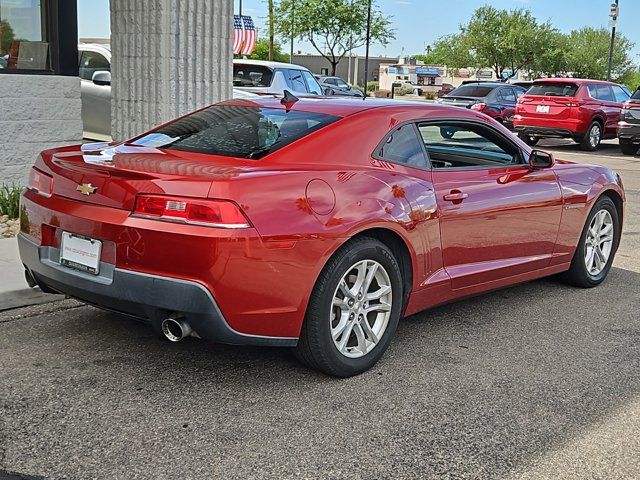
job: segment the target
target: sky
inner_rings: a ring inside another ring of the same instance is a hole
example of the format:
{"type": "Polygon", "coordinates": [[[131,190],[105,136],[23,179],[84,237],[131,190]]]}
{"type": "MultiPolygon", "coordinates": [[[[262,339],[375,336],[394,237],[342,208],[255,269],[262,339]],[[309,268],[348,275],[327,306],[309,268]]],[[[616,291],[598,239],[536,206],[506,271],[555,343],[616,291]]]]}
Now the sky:
{"type": "MultiPolygon", "coordinates": [[[[444,0],[378,0],[378,4],[383,14],[392,16],[392,22],[396,32],[396,39],[387,46],[373,45],[371,49],[371,55],[396,56],[423,53],[427,45],[444,35],[457,32],[459,24],[467,22],[475,9],[488,3],[499,9],[529,8],[539,21],[550,20],[555,27],[565,32],[585,26],[608,27],[611,0],[444,0]]],[[[109,0],[78,0],[79,34],[82,38],[88,37],[109,38],[109,0]]],[[[640,63],[640,0],[620,0],[620,15],[617,29],[636,44],[632,53],[636,63],[640,63]]],[[[251,15],[260,30],[266,26],[267,0],[243,0],[243,14],[251,15]]],[[[309,44],[301,43],[295,45],[295,51],[300,50],[304,53],[313,53],[313,48],[309,44]]],[[[235,8],[237,14],[239,0],[235,0],[235,8]]],[[[288,43],[284,50],[288,51],[288,43]]]]}

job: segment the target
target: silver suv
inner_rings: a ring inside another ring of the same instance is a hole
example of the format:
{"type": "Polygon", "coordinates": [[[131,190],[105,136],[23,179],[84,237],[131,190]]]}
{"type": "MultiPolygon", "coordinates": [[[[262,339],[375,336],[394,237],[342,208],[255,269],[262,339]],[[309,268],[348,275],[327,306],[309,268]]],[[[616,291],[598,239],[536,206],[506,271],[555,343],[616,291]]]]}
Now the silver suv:
{"type": "Polygon", "coordinates": [[[284,63],[255,60],[239,60],[233,61],[233,86],[238,89],[258,94],[267,94],[282,95],[285,89],[298,96],[323,95],[323,90],[318,82],[307,68],[297,65],[284,63]]]}

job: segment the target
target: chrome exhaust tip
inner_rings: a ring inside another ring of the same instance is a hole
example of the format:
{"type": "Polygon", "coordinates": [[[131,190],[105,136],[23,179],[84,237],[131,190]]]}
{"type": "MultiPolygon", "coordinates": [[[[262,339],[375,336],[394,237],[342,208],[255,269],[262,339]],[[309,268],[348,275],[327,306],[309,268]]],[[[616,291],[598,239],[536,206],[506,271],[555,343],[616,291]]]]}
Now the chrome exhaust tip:
{"type": "Polygon", "coordinates": [[[179,342],[184,338],[190,336],[192,332],[192,329],[188,323],[182,318],[175,318],[169,317],[162,321],[161,328],[162,332],[166,339],[172,342],[179,342]]]}

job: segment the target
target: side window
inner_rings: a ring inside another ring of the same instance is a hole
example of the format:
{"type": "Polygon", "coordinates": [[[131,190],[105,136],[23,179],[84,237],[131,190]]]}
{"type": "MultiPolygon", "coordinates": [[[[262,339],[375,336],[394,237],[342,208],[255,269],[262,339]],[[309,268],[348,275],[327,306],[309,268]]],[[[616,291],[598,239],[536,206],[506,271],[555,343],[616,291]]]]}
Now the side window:
{"type": "Polygon", "coordinates": [[[306,81],[309,93],[318,95],[322,95],[322,90],[319,84],[315,78],[310,72],[306,71],[302,71],[303,76],[306,81]]]}
{"type": "Polygon", "coordinates": [[[479,125],[468,125],[449,123],[419,125],[419,131],[425,144],[432,167],[436,169],[470,167],[495,167],[522,164],[518,147],[508,141],[492,130],[479,125]]]}
{"type": "Polygon", "coordinates": [[[514,103],[516,102],[516,98],[512,88],[501,88],[498,95],[500,100],[510,103],[514,103]]]}
{"type": "Polygon", "coordinates": [[[599,100],[606,101],[614,102],[615,98],[611,89],[609,85],[589,85],[589,92],[592,97],[599,100]]]}
{"type": "Polygon", "coordinates": [[[349,87],[349,86],[346,82],[341,79],[336,79],[336,85],[340,88],[345,88],[345,89],[349,87]]]}
{"type": "Polygon", "coordinates": [[[333,78],[326,78],[324,82],[330,85],[336,85],[336,80],[333,78]]]}
{"type": "Polygon", "coordinates": [[[523,96],[526,92],[526,90],[522,89],[514,89],[517,100],[518,99],[523,96]]]}
{"type": "Polygon", "coordinates": [[[377,156],[390,162],[399,163],[418,168],[426,168],[428,165],[421,142],[417,135],[413,124],[408,124],[395,129],[387,138],[383,145],[377,150],[377,156]]]}
{"type": "Polygon", "coordinates": [[[307,91],[305,82],[302,75],[302,71],[290,69],[285,69],[287,70],[283,70],[288,86],[295,92],[305,92],[307,91]]]}
{"type": "Polygon", "coordinates": [[[619,86],[614,86],[612,87],[614,96],[617,103],[623,103],[629,100],[630,96],[619,86]]]}
{"type": "Polygon", "coordinates": [[[88,51],[83,51],[80,58],[79,74],[82,79],[91,81],[94,73],[98,71],[110,71],[110,65],[106,58],[100,53],[88,51]]]}

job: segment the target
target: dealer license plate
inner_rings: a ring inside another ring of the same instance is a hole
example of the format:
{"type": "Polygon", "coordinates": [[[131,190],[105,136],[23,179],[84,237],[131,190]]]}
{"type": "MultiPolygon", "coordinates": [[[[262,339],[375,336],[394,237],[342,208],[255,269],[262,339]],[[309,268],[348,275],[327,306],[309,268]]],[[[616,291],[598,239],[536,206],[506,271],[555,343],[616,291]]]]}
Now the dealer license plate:
{"type": "Polygon", "coordinates": [[[536,107],[536,111],[539,113],[549,113],[550,109],[550,106],[548,105],[539,105],[536,107]]]}
{"type": "Polygon", "coordinates": [[[67,232],[63,232],[61,242],[60,264],[67,267],[98,275],[99,271],[99,267],[101,252],[102,242],[91,238],[67,232]]]}

